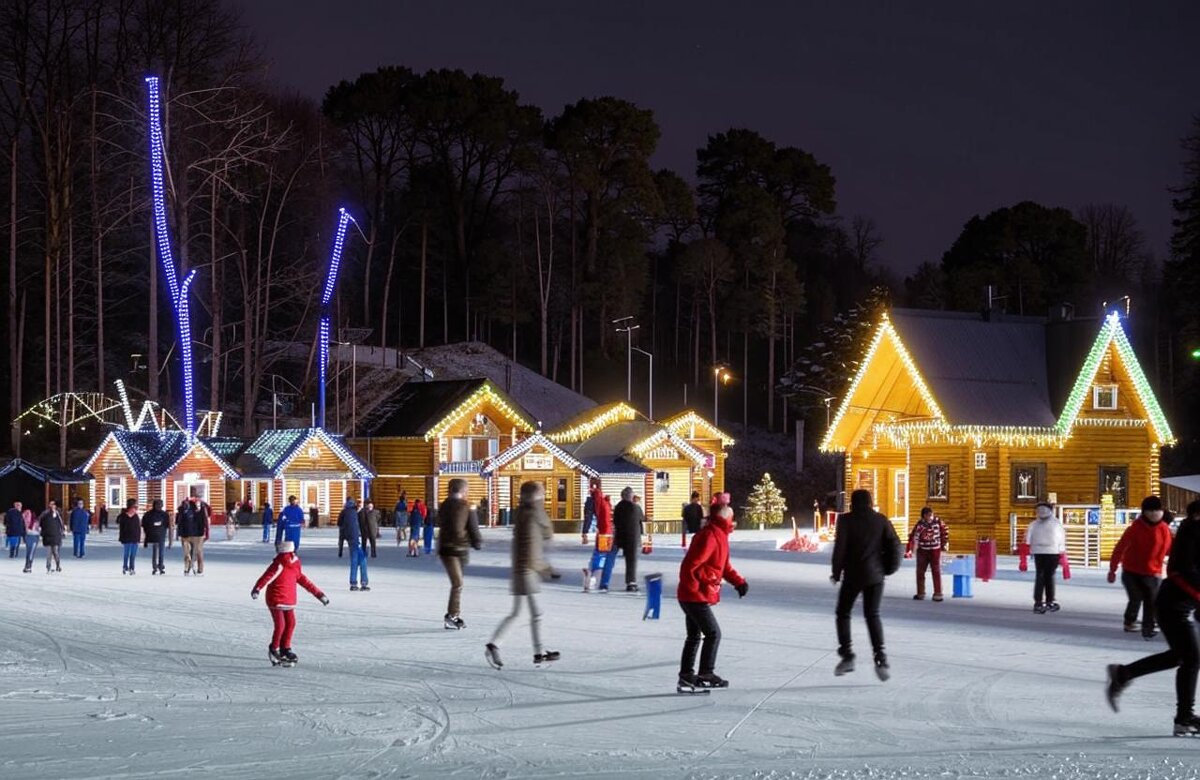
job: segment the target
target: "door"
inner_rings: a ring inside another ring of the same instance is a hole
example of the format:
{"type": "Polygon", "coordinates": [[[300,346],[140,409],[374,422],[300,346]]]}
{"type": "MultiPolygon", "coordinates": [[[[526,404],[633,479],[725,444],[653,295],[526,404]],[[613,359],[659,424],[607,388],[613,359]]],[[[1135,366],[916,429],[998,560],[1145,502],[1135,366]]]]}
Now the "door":
{"type": "Polygon", "coordinates": [[[106,478],[105,493],[105,497],[107,502],[107,506],[117,511],[125,509],[125,481],[123,476],[109,476],[106,478]]]}
{"type": "Polygon", "coordinates": [[[907,528],[908,500],[908,474],[907,469],[892,469],[892,490],[889,515],[897,527],[907,528]]]}

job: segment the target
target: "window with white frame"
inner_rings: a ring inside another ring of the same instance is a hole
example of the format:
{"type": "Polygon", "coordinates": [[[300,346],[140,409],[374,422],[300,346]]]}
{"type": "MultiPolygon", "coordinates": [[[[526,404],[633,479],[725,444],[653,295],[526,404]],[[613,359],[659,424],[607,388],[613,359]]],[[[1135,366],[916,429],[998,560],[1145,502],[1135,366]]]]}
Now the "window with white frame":
{"type": "Polygon", "coordinates": [[[976,470],[987,470],[987,452],[976,452],[974,455],[974,465],[976,470]]]}
{"type": "Polygon", "coordinates": [[[1112,384],[1098,384],[1093,387],[1093,408],[1097,410],[1116,410],[1118,401],[1118,389],[1116,385],[1112,384]]]}
{"type": "Polygon", "coordinates": [[[499,453],[499,439],[486,437],[456,437],[451,439],[450,462],[459,462],[483,460],[499,453]]]}
{"type": "Polygon", "coordinates": [[[106,501],[108,506],[116,508],[123,508],[125,503],[125,496],[124,477],[120,476],[110,476],[106,477],[105,492],[106,501]]]}

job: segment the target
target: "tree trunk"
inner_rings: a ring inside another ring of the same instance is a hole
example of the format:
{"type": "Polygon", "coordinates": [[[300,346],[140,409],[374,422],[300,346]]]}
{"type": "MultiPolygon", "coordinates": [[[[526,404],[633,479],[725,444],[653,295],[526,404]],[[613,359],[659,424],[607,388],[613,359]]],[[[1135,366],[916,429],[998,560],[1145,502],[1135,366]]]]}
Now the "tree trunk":
{"type": "Polygon", "coordinates": [[[210,309],[212,333],[211,363],[210,370],[210,394],[209,411],[214,412],[221,408],[220,395],[222,343],[223,313],[223,302],[222,287],[224,263],[218,260],[216,237],[217,233],[217,216],[218,207],[216,177],[212,177],[211,190],[210,227],[210,309]]]}
{"type": "Polygon", "coordinates": [[[96,102],[97,90],[93,83],[91,94],[90,170],[93,260],[95,265],[96,349],[96,390],[104,393],[106,382],[104,312],[103,235],[100,225],[98,170],[96,153],[97,145],[96,119],[97,113],[96,102]]]}
{"type": "Polygon", "coordinates": [[[379,218],[377,213],[376,218],[371,221],[370,235],[368,241],[367,253],[364,265],[363,282],[363,318],[369,318],[371,310],[370,303],[371,279],[371,267],[375,250],[377,235],[377,223],[379,218]]]}
{"type": "Polygon", "coordinates": [[[767,338],[768,346],[767,417],[767,426],[769,431],[774,431],[775,407],[774,409],[775,391],[774,385],[775,374],[777,315],[777,273],[772,270],[770,291],[767,304],[768,326],[767,338]]]}
{"type": "Polygon", "coordinates": [[[393,234],[389,252],[388,263],[383,294],[380,330],[381,348],[385,350],[387,346],[388,314],[391,287],[395,263],[396,249],[399,236],[399,232],[393,228],[393,234]]]}
{"type": "MultiPolygon", "coordinates": [[[[23,327],[18,328],[17,280],[18,178],[17,158],[19,134],[15,129],[10,147],[10,191],[9,230],[8,298],[7,304],[9,353],[13,360],[9,370],[10,402],[9,419],[13,421],[11,428],[11,446],[14,456],[20,456],[21,435],[20,426],[14,422],[22,410],[22,369],[23,327]]],[[[20,309],[24,309],[24,295],[20,309]]]]}
{"type": "Polygon", "coordinates": [[[428,218],[423,216],[421,228],[420,259],[419,290],[419,329],[418,348],[423,349],[425,344],[427,263],[427,250],[428,218]]]}

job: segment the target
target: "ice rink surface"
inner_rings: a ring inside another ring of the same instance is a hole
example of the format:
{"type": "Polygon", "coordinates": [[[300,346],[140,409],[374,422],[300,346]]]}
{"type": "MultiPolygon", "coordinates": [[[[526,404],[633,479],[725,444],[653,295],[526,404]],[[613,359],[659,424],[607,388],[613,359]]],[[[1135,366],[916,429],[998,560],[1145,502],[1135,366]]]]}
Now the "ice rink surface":
{"type": "Polygon", "coordinates": [[[295,669],[270,668],[265,654],[271,628],[267,608],[248,593],[274,552],[257,529],[242,529],[231,543],[215,528],[203,579],[183,577],[179,545],[168,551],[168,576],[151,578],[148,550],[139,550],[139,575],[123,578],[115,531],[89,537],[88,558],[76,561],[64,546],[63,574],[46,575],[41,550],[32,574],[21,573],[23,561],[0,561],[0,778],[358,778],[391,777],[548,778],[1191,778],[1200,777],[1200,740],[1172,738],[1173,674],[1135,681],[1114,715],[1103,701],[1103,668],[1166,646],[1121,631],[1124,592],[1097,571],[1078,571],[1060,590],[1061,613],[1037,616],[1031,612],[1032,574],[1018,573],[1015,559],[1001,559],[999,580],[976,584],[974,599],[914,602],[912,561],[889,580],[882,605],[893,679],[883,684],[874,677],[861,616],[853,621],[860,670],[835,679],[834,596],[828,577],[828,554],[777,553],[770,533],[736,532],[731,559],[751,585],[743,601],[727,586],[717,613],[724,633],[717,670],[733,687],[702,697],[674,693],[684,621],[673,597],[681,551],[677,539],[657,537],[655,553],[639,561],[639,574],[663,572],[666,583],[662,620],[642,621],[644,595],[581,593],[580,572],[589,551],[576,536],[558,536],[548,556],[566,576],[543,587],[544,637],[564,658],[552,666],[534,669],[527,625],[522,622],[504,644],[505,669],[487,667],[482,648],[508,607],[508,530],[490,529],[468,568],[461,633],[442,629],[447,583],[437,557],[405,558],[389,528],[370,568],[371,593],[348,592],[348,558],[337,559],[335,531],[307,531],[300,551],[306,572],[333,600],[326,608],[301,590],[295,650],[302,660],[295,669]]]}

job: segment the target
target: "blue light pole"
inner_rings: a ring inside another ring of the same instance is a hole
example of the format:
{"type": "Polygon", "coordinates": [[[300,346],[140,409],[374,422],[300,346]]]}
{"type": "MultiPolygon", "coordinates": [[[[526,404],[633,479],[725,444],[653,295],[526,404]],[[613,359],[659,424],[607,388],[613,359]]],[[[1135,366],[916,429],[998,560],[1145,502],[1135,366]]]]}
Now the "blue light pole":
{"type": "Polygon", "coordinates": [[[318,419],[320,428],[326,429],[326,382],[331,331],[331,305],[341,260],[347,228],[352,218],[345,208],[341,208],[328,272],[321,299],[321,316],[319,324],[318,337],[319,384],[318,391],[318,419]]]}
{"type": "Polygon", "coordinates": [[[181,284],[171,248],[166,213],[164,179],[164,147],[161,124],[159,84],[158,76],[150,76],[145,79],[148,92],[148,114],[152,199],[155,237],[159,256],[170,294],[177,324],[182,367],[184,396],[183,405],[184,426],[189,438],[195,437],[195,407],[190,312],[188,302],[188,291],[197,271],[191,271],[181,284]]]}

